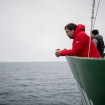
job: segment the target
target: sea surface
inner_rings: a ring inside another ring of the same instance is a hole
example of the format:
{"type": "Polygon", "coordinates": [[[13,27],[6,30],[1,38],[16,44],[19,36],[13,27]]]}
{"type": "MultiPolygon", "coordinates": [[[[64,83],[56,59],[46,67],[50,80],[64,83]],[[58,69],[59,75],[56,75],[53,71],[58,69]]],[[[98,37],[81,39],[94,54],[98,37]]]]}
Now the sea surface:
{"type": "Polygon", "coordinates": [[[72,74],[68,66],[67,62],[7,62],[5,63],[1,62],[0,65],[0,105],[81,105],[81,95],[72,74]]]}

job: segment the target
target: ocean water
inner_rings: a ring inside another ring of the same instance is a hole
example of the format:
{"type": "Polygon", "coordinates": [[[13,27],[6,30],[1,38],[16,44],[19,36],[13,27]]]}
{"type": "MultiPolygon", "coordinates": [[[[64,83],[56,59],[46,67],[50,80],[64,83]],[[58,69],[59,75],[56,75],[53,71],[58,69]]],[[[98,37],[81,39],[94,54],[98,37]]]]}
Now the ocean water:
{"type": "Polygon", "coordinates": [[[7,62],[5,63],[0,63],[0,105],[81,105],[81,95],[76,84],[76,82],[68,66],[67,62],[11,62],[7,63],[7,62]]]}

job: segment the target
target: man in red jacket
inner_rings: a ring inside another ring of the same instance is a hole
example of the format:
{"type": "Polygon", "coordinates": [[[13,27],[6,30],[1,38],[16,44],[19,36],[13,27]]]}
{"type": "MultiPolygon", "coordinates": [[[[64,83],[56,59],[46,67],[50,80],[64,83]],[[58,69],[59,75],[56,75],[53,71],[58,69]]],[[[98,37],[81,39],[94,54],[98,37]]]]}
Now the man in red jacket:
{"type": "MultiPolygon", "coordinates": [[[[62,56],[67,56],[65,55],[73,56],[84,57],[88,57],[89,46],[89,42],[90,38],[85,32],[85,26],[81,24],[77,25],[73,23],[71,23],[65,26],[65,30],[67,35],[70,39],[75,39],[73,40],[72,49],[66,50],[67,49],[62,50],[58,49],[56,50],[55,54],[57,57],[62,56]]],[[[93,41],[91,39],[90,50],[89,57],[97,58],[101,58],[101,57],[93,41]]]]}

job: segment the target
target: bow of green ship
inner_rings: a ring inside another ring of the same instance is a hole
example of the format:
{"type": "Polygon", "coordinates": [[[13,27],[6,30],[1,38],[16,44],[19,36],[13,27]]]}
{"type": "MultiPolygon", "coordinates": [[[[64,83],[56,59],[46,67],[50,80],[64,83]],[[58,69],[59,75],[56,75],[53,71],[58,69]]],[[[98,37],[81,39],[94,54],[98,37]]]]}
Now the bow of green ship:
{"type": "Polygon", "coordinates": [[[78,86],[82,95],[82,104],[85,105],[105,105],[105,59],[100,59],[90,58],[78,57],[66,56],[67,61],[71,70],[73,74],[75,79],[76,79],[78,86]]]}

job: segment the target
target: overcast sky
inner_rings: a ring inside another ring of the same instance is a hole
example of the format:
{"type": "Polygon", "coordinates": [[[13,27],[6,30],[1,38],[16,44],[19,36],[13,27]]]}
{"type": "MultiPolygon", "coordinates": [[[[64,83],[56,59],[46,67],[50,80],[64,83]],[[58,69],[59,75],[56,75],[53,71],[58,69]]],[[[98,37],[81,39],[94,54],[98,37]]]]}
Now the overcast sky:
{"type": "MultiPolygon", "coordinates": [[[[72,45],[72,40],[69,39],[66,35],[64,28],[65,25],[69,23],[84,24],[86,28],[86,32],[89,36],[90,32],[91,15],[92,5],[92,1],[94,0],[0,0],[0,62],[17,61],[65,61],[65,57],[56,58],[55,55],[55,50],[58,48],[62,49],[64,48],[71,49],[72,45]]],[[[105,38],[105,9],[105,0],[101,0],[99,9],[96,22],[95,29],[99,29],[101,35],[103,35],[105,41],[105,38]]],[[[95,8],[97,8],[97,4],[99,0],[96,0],[96,4],[95,8]]]]}

